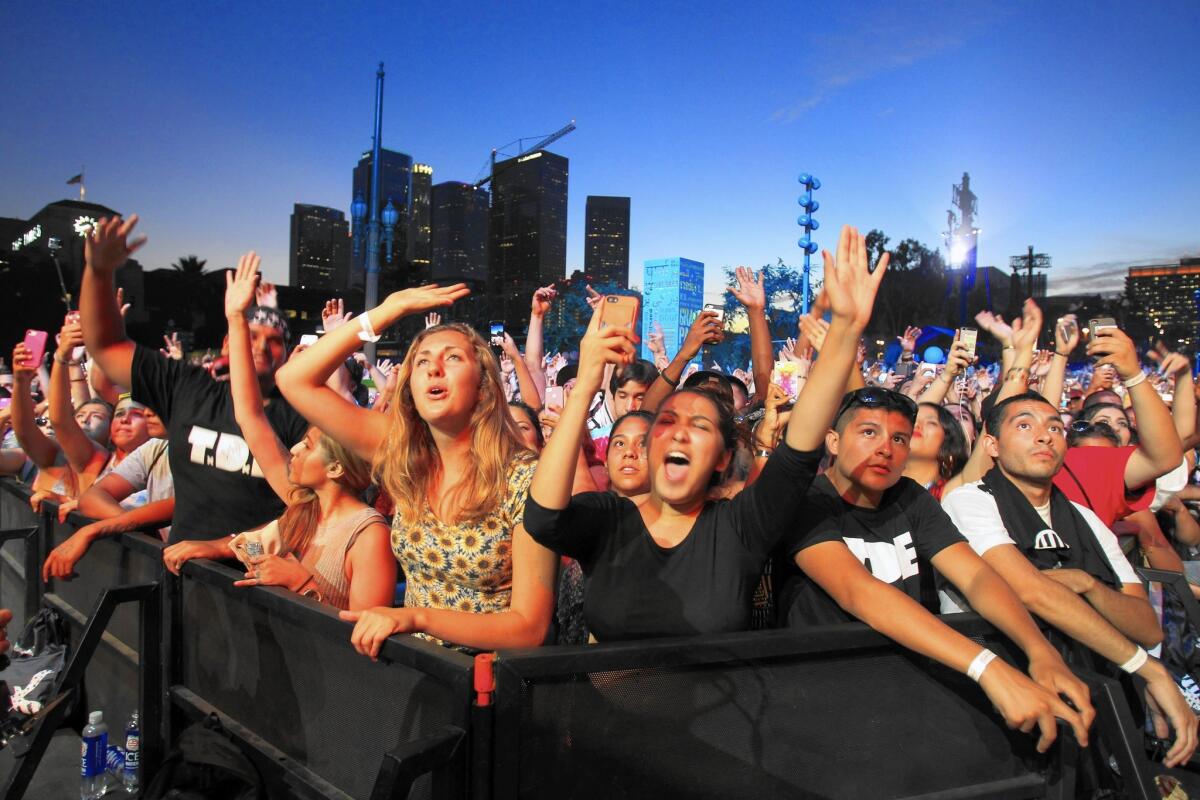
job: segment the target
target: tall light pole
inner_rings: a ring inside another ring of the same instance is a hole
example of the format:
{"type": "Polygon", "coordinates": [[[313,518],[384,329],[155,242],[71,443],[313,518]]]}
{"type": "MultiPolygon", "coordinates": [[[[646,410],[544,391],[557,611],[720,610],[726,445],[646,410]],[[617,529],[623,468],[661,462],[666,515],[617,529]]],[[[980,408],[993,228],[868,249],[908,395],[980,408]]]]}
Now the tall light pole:
{"type": "MultiPolygon", "coordinates": [[[[383,210],[382,219],[379,203],[380,187],[382,120],[384,77],[384,63],[380,62],[376,75],[373,142],[369,206],[359,192],[350,208],[354,228],[353,245],[356,260],[360,251],[365,216],[367,252],[365,266],[365,311],[375,307],[378,303],[378,291],[380,264],[380,236],[386,240],[389,263],[392,258],[392,237],[398,214],[388,197],[388,207],[383,210]]],[[[365,342],[364,350],[369,361],[375,362],[375,342],[365,342]]]]}
{"type": "Polygon", "coordinates": [[[804,255],[802,278],[802,314],[808,314],[812,305],[811,288],[811,276],[810,256],[817,251],[819,245],[811,240],[811,232],[819,228],[819,224],[813,215],[819,209],[819,202],[812,198],[812,192],[820,188],[821,182],[815,177],[807,173],[801,173],[797,181],[806,189],[797,201],[805,212],[798,217],[797,222],[804,230],[804,236],[797,242],[804,255]]]}

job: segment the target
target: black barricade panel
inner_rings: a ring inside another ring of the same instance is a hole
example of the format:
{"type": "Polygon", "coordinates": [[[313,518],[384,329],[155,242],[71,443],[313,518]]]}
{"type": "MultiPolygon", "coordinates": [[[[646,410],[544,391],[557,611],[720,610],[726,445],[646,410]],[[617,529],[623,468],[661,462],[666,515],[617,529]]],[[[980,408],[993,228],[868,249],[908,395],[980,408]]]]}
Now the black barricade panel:
{"type": "MultiPolygon", "coordinates": [[[[183,684],[205,700],[351,796],[367,799],[384,754],[398,745],[430,734],[447,724],[463,725],[470,699],[467,689],[470,660],[461,656],[461,685],[454,690],[445,682],[408,666],[371,662],[349,646],[349,626],[337,627],[346,637],[335,641],[296,620],[250,600],[251,589],[235,589],[187,579],[183,587],[183,627],[187,633],[183,648],[183,684]]],[[[415,787],[412,797],[431,797],[432,785],[427,776],[415,787]]]]}
{"type": "MultiPolygon", "coordinates": [[[[14,619],[9,631],[18,632],[23,626],[29,615],[25,605],[25,592],[26,580],[24,562],[28,545],[36,547],[36,543],[23,541],[9,541],[0,545],[0,607],[13,611],[14,619]]],[[[0,483],[0,530],[11,530],[36,527],[40,524],[40,517],[32,511],[28,501],[29,488],[10,479],[2,479],[0,483]]]]}
{"type": "MultiPolygon", "coordinates": [[[[711,797],[900,798],[1026,776],[1028,785],[1041,786],[1033,738],[1009,732],[980,689],[966,678],[909,655],[880,651],[841,656],[823,654],[718,665],[644,669],[524,681],[521,700],[519,797],[528,798],[711,797]]],[[[1024,796],[1041,796],[1039,787],[1024,796]]]]}

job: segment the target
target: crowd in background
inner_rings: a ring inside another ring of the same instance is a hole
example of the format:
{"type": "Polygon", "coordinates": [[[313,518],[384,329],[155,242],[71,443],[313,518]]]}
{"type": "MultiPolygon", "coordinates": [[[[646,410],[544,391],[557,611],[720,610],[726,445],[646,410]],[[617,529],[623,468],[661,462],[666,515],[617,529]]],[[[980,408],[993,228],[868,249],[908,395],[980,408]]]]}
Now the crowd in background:
{"type": "Polygon", "coordinates": [[[42,578],[70,579],[97,538],[132,531],[157,531],[170,572],[199,557],[241,564],[240,587],[277,586],[339,609],[358,651],[374,659],[387,636],[413,634],[460,649],[479,650],[861,622],[977,681],[1008,725],[1037,733],[1042,750],[1056,738],[1055,718],[1065,720],[1084,744],[1094,715],[1087,691],[1033,618],[1144,681],[1155,734],[1171,741],[1166,763],[1183,763],[1196,748],[1200,687],[1167,657],[1179,610],[1145,590],[1133,564],[1199,576],[1200,527],[1193,512],[1197,409],[1192,362],[1160,345],[1141,354],[1113,320],[1057,319],[1053,341],[1038,342],[1043,313],[1031,299],[1011,322],[984,311],[973,329],[960,329],[941,364],[918,361],[919,328],[897,331],[901,356],[892,364],[867,359],[862,340],[889,257],[868,264],[863,236],[847,226],[834,253],[825,253],[824,288],[791,340],[771,342],[763,276],[742,267],[729,290],[742,306],[746,333],[735,334],[719,309],[701,311],[675,354],[666,352],[661,328],[647,333],[645,361],[635,326],[607,315],[608,298],[594,294],[592,323],[571,354],[544,352],[544,324],[557,296],[553,286],[535,291],[528,320],[509,320],[487,335],[440,316],[469,293],[465,285],[408,288],[357,314],[330,300],[319,338],[296,343],[252,252],[227,273],[227,336],[220,354],[187,356],[173,335],[159,348],[127,339],[112,274],[140,245],[133,218],[100,220],[88,237],[79,304],[56,334],[16,343],[3,385],[1,472],[31,485],[34,509],[47,499],[90,520],[46,557],[42,578]],[[1020,671],[944,624],[941,616],[969,609],[980,612],[1025,652],[1029,668],[1020,671]],[[426,322],[398,362],[368,360],[362,346],[410,315],[426,322]],[[701,367],[706,348],[732,335],[749,336],[751,364],[701,367]],[[1001,346],[1001,363],[978,363],[975,336],[987,335],[1001,346]],[[526,329],[523,351],[510,332],[526,329]]]}

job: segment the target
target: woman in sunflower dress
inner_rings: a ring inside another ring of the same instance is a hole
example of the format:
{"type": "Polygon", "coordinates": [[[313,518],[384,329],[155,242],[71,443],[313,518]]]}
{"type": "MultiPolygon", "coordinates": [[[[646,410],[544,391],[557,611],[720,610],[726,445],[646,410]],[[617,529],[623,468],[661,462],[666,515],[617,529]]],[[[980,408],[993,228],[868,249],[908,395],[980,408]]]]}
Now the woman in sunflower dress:
{"type": "Polygon", "coordinates": [[[384,414],[358,407],[327,387],[324,381],[366,340],[403,317],[445,307],[469,293],[463,284],[445,288],[429,286],[397,292],[353,322],[331,331],[279,370],[276,382],[288,401],[306,418],[317,421],[325,433],[373,463],[377,481],[396,507],[390,545],[408,581],[404,607],[342,612],[342,618],[356,622],[351,641],[359,651],[374,658],[388,635],[412,632],[437,641],[477,650],[542,645],[553,613],[557,556],[533,541],[523,528],[524,507],[537,457],[524,446],[506,403],[498,362],[485,341],[470,327],[456,323],[428,327],[414,339],[400,368],[395,396],[384,414]]]}

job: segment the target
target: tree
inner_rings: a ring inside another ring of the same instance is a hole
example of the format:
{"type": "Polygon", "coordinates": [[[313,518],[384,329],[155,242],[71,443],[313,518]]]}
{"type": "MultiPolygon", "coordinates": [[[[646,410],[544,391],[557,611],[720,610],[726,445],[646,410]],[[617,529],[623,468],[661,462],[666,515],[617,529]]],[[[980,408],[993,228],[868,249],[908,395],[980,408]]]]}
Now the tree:
{"type": "Polygon", "coordinates": [[[592,316],[592,309],[588,302],[588,287],[602,295],[617,295],[641,297],[640,292],[622,287],[614,283],[603,283],[589,284],[587,276],[577,271],[569,278],[557,283],[558,296],[546,318],[544,330],[544,347],[547,354],[558,352],[566,354],[576,352],[592,316]]]}
{"type": "MultiPolygon", "coordinates": [[[[773,265],[765,265],[759,269],[764,273],[768,325],[772,339],[777,341],[796,336],[799,319],[803,306],[803,277],[800,270],[785,264],[781,258],[773,265]]],[[[708,348],[704,354],[706,361],[715,360],[723,369],[744,368],[750,363],[750,347],[748,334],[728,335],[721,344],[708,348]]],[[[724,307],[728,327],[745,329],[744,309],[731,293],[725,292],[724,307]]],[[[735,268],[725,267],[726,285],[735,284],[735,268]]],[[[821,282],[811,278],[810,287],[813,298],[820,292],[821,282]]]]}
{"type": "Polygon", "coordinates": [[[171,267],[184,275],[192,277],[198,277],[205,274],[207,261],[194,255],[190,255],[179,258],[171,267]]]}

